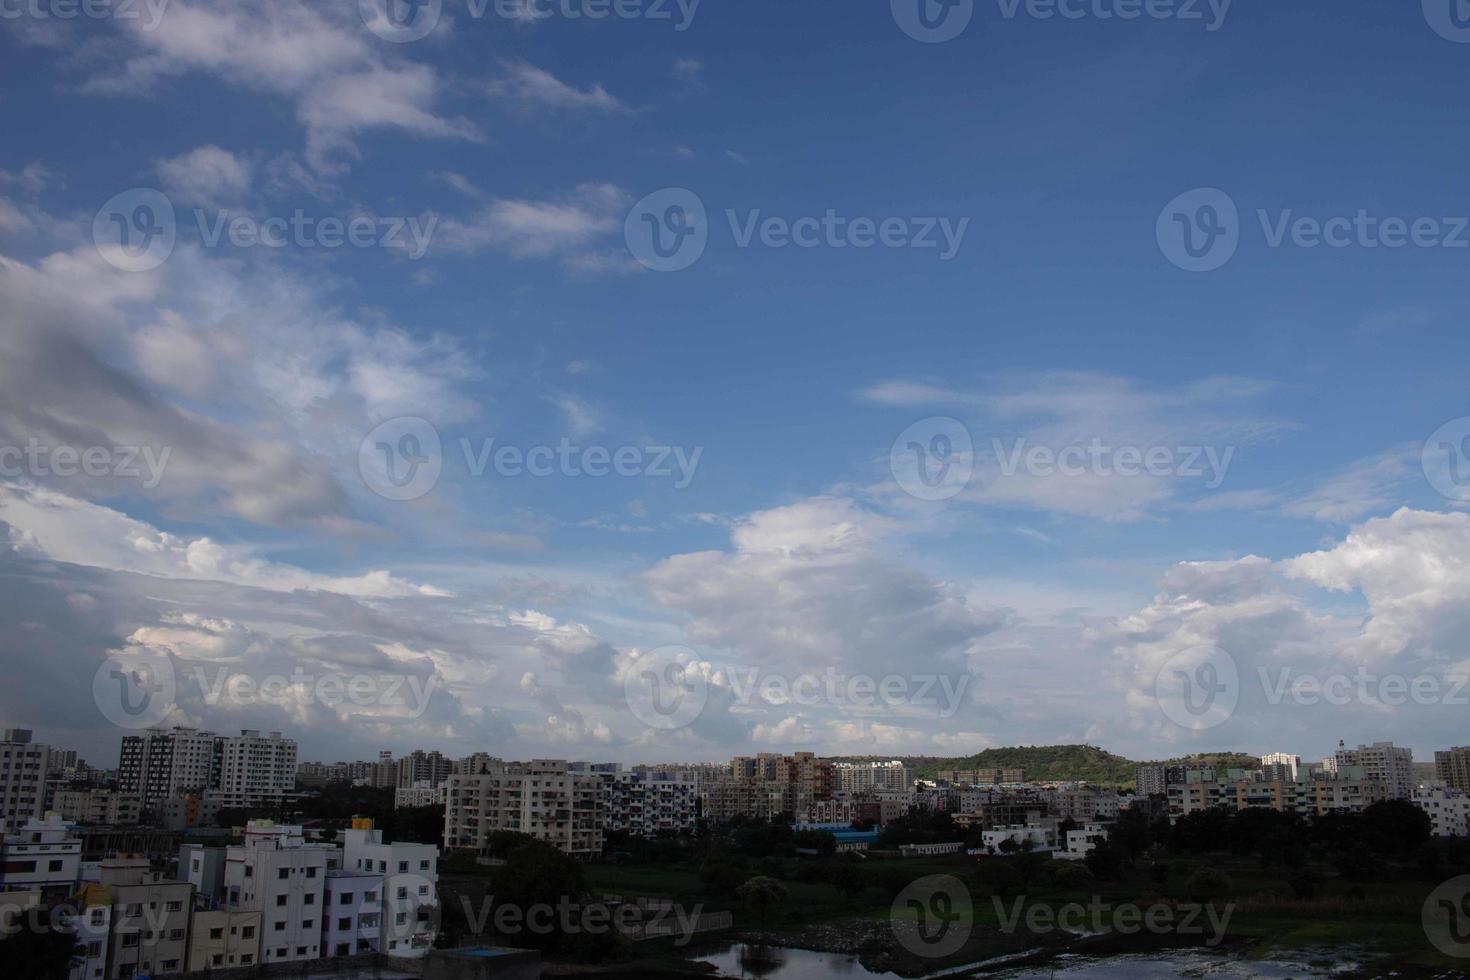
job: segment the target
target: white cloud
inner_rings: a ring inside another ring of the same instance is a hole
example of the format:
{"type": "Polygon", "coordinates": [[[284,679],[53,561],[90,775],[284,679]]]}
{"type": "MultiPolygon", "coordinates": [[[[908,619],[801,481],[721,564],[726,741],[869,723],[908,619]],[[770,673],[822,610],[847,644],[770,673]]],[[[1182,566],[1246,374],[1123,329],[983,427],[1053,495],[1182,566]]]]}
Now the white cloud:
{"type": "Polygon", "coordinates": [[[239,206],[245,199],[252,185],[254,166],[250,161],[213,145],[204,145],[179,156],[160,161],[157,168],[165,190],[176,203],[216,207],[239,206]]]}
{"type": "Polygon", "coordinates": [[[607,92],[600,83],[594,83],[584,90],[567,84],[545,70],[524,62],[504,62],[504,75],[487,86],[491,95],[524,110],[541,108],[619,113],[630,111],[625,104],[607,92]]]}

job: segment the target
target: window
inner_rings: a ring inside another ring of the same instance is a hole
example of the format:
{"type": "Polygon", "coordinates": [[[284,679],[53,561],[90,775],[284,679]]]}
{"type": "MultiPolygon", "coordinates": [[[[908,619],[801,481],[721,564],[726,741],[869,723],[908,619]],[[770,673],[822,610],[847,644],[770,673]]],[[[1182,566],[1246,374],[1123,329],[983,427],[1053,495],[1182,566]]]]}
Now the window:
{"type": "Polygon", "coordinates": [[[243,953],[240,958],[241,965],[250,965],[253,961],[253,954],[247,953],[243,953]]]}
{"type": "Polygon", "coordinates": [[[307,955],[307,947],[303,946],[297,946],[296,949],[296,955],[299,957],[303,957],[307,955]]]}
{"type": "Polygon", "coordinates": [[[246,939],[253,938],[255,933],[255,926],[244,926],[241,930],[241,936],[246,939]]]}
{"type": "Polygon", "coordinates": [[[170,901],[166,903],[166,911],[175,912],[182,910],[182,901],[170,901]]]}
{"type": "Polygon", "coordinates": [[[302,925],[303,928],[309,930],[314,927],[314,920],[303,920],[302,925]]]}
{"type": "Polygon", "coordinates": [[[286,922],[284,921],[278,921],[274,923],[274,931],[281,932],[285,932],[286,922]]]}
{"type": "Polygon", "coordinates": [[[212,940],[218,940],[223,938],[224,931],[222,927],[217,927],[209,929],[209,938],[212,940]]]}
{"type": "Polygon", "coordinates": [[[306,870],[306,876],[309,878],[316,878],[319,869],[315,867],[308,867],[306,870]]]}
{"type": "Polygon", "coordinates": [[[278,878],[282,880],[288,879],[290,874],[290,868],[281,868],[278,872],[278,878]]]}
{"type": "Polygon", "coordinates": [[[339,904],[344,905],[350,905],[354,894],[350,892],[344,892],[339,894],[339,904]]]}
{"type": "Polygon", "coordinates": [[[288,900],[288,896],[284,894],[276,895],[276,903],[277,907],[282,907],[286,906],[288,900]]]}
{"type": "Polygon", "coordinates": [[[314,905],[316,896],[314,893],[309,893],[304,896],[304,905],[314,905]]]}
{"type": "Polygon", "coordinates": [[[351,929],[352,923],[351,917],[338,918],[338,929],[343,931],[351,929]]]}
{"type": "Polygon", "coordinates": [[[60,872],[63,868],[64,861],[60,860],[50,860],[48,863],[48,871],[53,872],[60,872]]]}
{"type": "Polygon", "coordinates": [[[408,861],[400,861],[398,866],[398,870],[400,873],[408,871],[408,861]]]}

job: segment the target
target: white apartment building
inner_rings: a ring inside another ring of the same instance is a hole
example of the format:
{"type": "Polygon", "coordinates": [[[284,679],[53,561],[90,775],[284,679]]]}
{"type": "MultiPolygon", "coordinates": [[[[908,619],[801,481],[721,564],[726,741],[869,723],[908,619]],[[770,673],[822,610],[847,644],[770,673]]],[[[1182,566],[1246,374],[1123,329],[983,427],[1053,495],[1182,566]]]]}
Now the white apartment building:
{"type": "Polygon", "coordinates": [[[1082,860],[1097,847],[1100,842],[1108,838],[1109,828],[1101,823],[1090,823],[1083,827],[1067,831],[1063,843],[1063,847],[1055,852],[1053,856],[1065,860],[1082,860]]]}
{"type": "Polygon", "coordinates": [[[437,863],[440,850],[435,845],[406,842],[383,842],[381,830],[355,827],[344,832],[343,870],[373,872],[382,875],[382,910],[379,952],[396,957],[421,957],[426,955],[437,931],[438,891],[437,863]]]}
{"type": "Polygon", "coordinates": [[[601,810],[604,830],[616,830],[649,837],[665,834],[692,833],[696,826],[698,805],[698,782],[691,773],[636,769],[632,771],[599,772],[602,782],[601,810]]]}
{"type": "Polygon", "coordinates": [[[30,820],[42,816],[50,750],[47,745],[31,742],[32,731],[21,729],[0,729],[0,832],[18,827],[30,820]]]}
{"type": "Polygon", "coordinates": [[[1458,790],[1449,788],[1441,784],[1429,784],[1416,787],[1410,801],[1430,818],[1432,834],[1439,837],[1461,837],[1470,836],[1470,797],[1458,790]]]}
{"type": "Polygon", "coordinates": [[[421,782],[409,787],[401,786],[395,789],[394,809],[409,807],[444,806],[447,799],[447,782],[433,785],[427,782],[421,782]]]}
{"type": "Polygon", "coordinates": [[[243,844],[226,848],[222,908],[235,911],[262,912],[260,962],[267,964],[320,958],[321,954],[324,884],[328,871],[341,868],[342,851],[335,847],[305,843],[300,825],[277,825],[269,821],[249,821],[243,844]]]}
{"type": "Polygon", "coordinates": [[[845,763],[834,763],[833,770],[836,790],[856,794],[870,794],[881,790],[904,791],[912,787],[912,771],[899,760],[887,762],[845,763]]]}
{"type": "Polygon", "coordinates": [[[482,851],[488,846],[489,835],[498,830],[516,831],[551,843],[570,855],[592,857],[603,852],[602,779],[597,773],[570,771],[566,762],[557,760],[534,760],[529,763],[482,762],[481,772],[456,774],[449,777],[444,840],[445,848],[469,848],[482,851]]]}
{"type": "Polygon", "coordinates": [[[119,765],[119,785],[124,792],[139,796],[146,810],[164,799],[206,789],[210,786],[214,765],[216,735],[198,729],[175,727],[167,729],[150,729],[140,734],[128,735],[122,738],[119,765]]]}
{"type": "Polygon", "coordinates": [[[1057,819],[1046,817],[1023,824],[1014,824],[981,831],[982,845],[988,850],[1001,851],[1003,842],[1010,840],[1020,847],[1029,841],[1035,851],[1049,851],[1056,848],[1058,842],[1057,819]]]}
{"type": "Polygon", "coordinates": [[[191,972],[255,966],[259,961],[262,914],[257,911],[216,910],[197,910],[192,913],[187,958],[187,969],[191,972]]]}
{"type": "Polygon", "coordinates": [[[1266,780],[1281,780],[1296,781],[1305,775],[1299,756],[1285,753],[1273,753],[1261,756],[1260,760],[1263,776],[1266,780]]]}
{"type": "Polygon", "coordinates": [[[1410,799],[1414,786],[1412,753],[1410,749],[1397,747],[1391,742],[1379,741],[1350,750],[1345,748],[1341,742],[1333,760],[1337,772],[1348,766],[1361,766],[1366,778],[1384,783],[1389,799],[1410,799]]]}
{"type": "Polygon", "coordinates": [[[68,980],[108,980],[107,965],[112,917],[112,889],[93,883],[82,884],[77,895],[71,897],[70,904],[76,910],[73,916],[58,916],[58,924],[72,928],[77,948],[68,975],[68,980]]]}
{"type": "Polygon", "coordinates": [[[258,730],[242,730],[238,736],[223,736],[197,729],[176,727],[167,729],[149,729],[145,733],[123,736],[119,766],[119,784],[123,791],[140,796],[144,810],[155,810],[167,800],[192,796],[207,798],[212,807],[247,807],[277,802],[295,789],[297,743],[276,731],[262,735],[258,730]]]}
{"type": "Polygon", "coordinates": [[[207,793],[219,806],[227,808],[248,807],[270,802],[294,791],[296,769],[297,743],[276,730],[263,735],[258,730],[243,730],[239,736],[221,736],[216,738],[215,753],[216,762],[207,793]]]}
{"type": "Polygon", "coordinates": [[[325,957],[336,957],[375,952],[379,950],[383,909],[384,874],[376,871],[357,870],[351,867],[328,872],[324,892],[324,928],[322,950],[325,957]]]}
{"type": "Polygon", "coordinates": [[[73,827],[52,811],[43,819],[31,819],[15,833],[7,834],[0,845],[0,890],[71,890],[79,881],[82,842],[73,827]]]}

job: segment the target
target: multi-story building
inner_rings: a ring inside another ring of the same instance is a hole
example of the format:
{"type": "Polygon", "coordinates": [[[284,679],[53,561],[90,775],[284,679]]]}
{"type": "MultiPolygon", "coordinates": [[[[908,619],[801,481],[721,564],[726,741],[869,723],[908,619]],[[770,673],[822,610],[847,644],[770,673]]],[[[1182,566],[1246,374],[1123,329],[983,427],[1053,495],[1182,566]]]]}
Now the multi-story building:
{"type": "Polygon", "coordinates": [[[1432,834],[1439,837],[1461,837],[1470,836],[1470,797],[1462,791],[1442,785],[1422,785],[1415,788],[1410,801],[1430,818],[1432,834]]]}
{"type": "Polygon", "coordinates": [[[0,729],[0,832],[18,827],[30,820],[42,817],[50,751],[47,745],[31,742],[32,731],[23,729],[0,729]]]}
{"type": "Polygon", "coordinates": [[[1339,811],[1360,812],[1371,804],[1388,798],[1386,786],[1380,781],[1364,778],[1361,767],[1351,767],[1334,778],[1288,781],[1264,781],[1257,779],[1230,781],[1203,781],[1173,784],[1168,787],[1168,812],[1171,823],[1186,814],[1214,807],[1233,809],[1264,808],[1313,816],[1339,811]]]}
{"type": "Polygon", "coordinates": [[[416,785],[407,787],[401,786],[395,789],[394,804],[395,809],[409,807],[444,806],[447,799],[447,782],[432,786],[427,782],[422,782],[416,785]]]}
{"type": "Polygon", "coordinates": [[[489,835],[500,830],[517,831],[551,843],[570,855],[588,857],[599,855],[603,847],[602,779],[598,774],[570,770],[565,760],[534,760],[529,763],[484,762],[480,772],[451,775],[448,785],[444,840],[446,848],[470,848],[482,851],[488,847],[489,835]]]}
{"type": "Polygon", "coordinates": [[[384,873],[347,867],[327,874],[324,892],[323,939],[322,946],[323,956],[334,957],[379,952],[383,911],[384,873]]]}
{"type": "Polygon", "coordinates": [[[1470,745],[1435,752],[1435,761],[1436,777],[1450,788],[1470,793],[1470,745]]]}
{"type": "Polygon", "coordinates": [[[880,790],[907,790],[912,784],[912,771],[899,760],[889,762],[837,763],[833,765],[835,791],[851,794],[870,794],[880,790]]]}
{"type": "Polygon", "coordinates": [[[1160,763],[1145,763],[1135,766],[1135,787],[1137,795],[1144,797],[1156,795],[1163,795],[1167,792],[1166,773],[1166,767],[1160,763]]]}
{"type": "Polygon", "coordinates": [[[433,845],[408,842],[384,842],[381,831],[372,829],[369,823],[355,821],[353,828],[344,832],[343,869],[349,871],[375,872],[381,876],[382,910],[378,951],[394,957],[424,957],[434,939],[434,913],[438,905],[437,882],[438,848],[433,845]]]}
{"type": "Polygon", "coordinates": [[[213,767],[206,795],[213,797],[221,808],[245,808],[277,802],[294,791],[297,753],[297,743],[276,730],[263,735],[258,730],[242,730],[239,736],[220,736],[215,738],[213,767]]]}
{"type": "Polygon", "coordinates": [[[437,751],[414,750],[411,754],[397,761],[396,772],[396,787],[407,788],[425,784],[435,787],[443,784],[454,770],[454,762],[437,751]]]}
{"type": "Polygon", "coordinates": [[[1284,753],[1272,753],[1260,757],[1262,777],[1267,780],[1283,780],[1294,781],[1304,777],[1300,756],[1284,753]]]}
{"type": "Polygon", "coordinates": [[[151,729],[143,733],[123,737],[119,765],[119,785],[124,792],[139,795],[144,811],[154,811],[165,800],[195,795],[210,799],[214,807],[249,807],[279,803],[294,790],[297,744],[276,731],[263,735],[257,730],[244,730],[237,736],[225,736],[190,728],[176,727],[169,729],[151,729]]]}
{"type": "Polygon", "coordinates": [[[692,833],[696,827],[698,811],[698,785],[692,773],[655,771],[639,767],[631,771],[601,771],[603,828],[649,837],[665,834],[692,833]]]}
{"type": "Polygon", "coordinates": [[[1390,799],[1410,799],[1414,786],[1412,753],[1410,749],[1397,747],[1391,742],[1379,741],[1350,750],[1340,741],[1338,750],[1333,758],[1336,768],[1339,772],[1346,766],[1360,766],[1367,778],[1381,782],[1385,787],[1390,799]]]}
{"type": "Polygon", "coordinates": [[[54,812],[46,815],[45,819],[32,818],[16,832],[5,835],[0,846],[0,890],[39,890],[52,893],[68,894],[78,884],[81,860],[82,842],[73,827],[54,812]]]}
{"type": "Polygon", "coordinates": [[[177,862],[178,879],[187,881],[195,888],[195,893],[207,906],[214,907],[220,903],[224,892],[224,875],[226,852],[224,847],[208,847],[202,844],[190,843],[181,846],[177,862]]]}
{"type": "Polygon", "coordinates": [[[119,763],[119,784],[122,791],[139,796],[146,811],[162,800],[194,791],[202,791],[210,786],[215,762],[215,735],[196,729],[175,726],[169,729],[150,729],[140,734],[126,735],[122,739],[119,763]]]}
{"type": "Polygon", "coordinates": [[[937,773],[937,780],[955,785],[968,785],[977,786],[1001,784],[1017,784],[1026,782],[1025,769],[1016,767],[994,767],[989,768],[942,770],[937,773]]]}
{"type": "Polygon", "coordinates": [[[329,871],[341,868],[342,854],[339,848],[305,843],[300,825],[277,825],[269,821],[249,821],[242,844],[228,847],[226,851],[222,907],[234,911],[262,912],[260,962],[268,964],[320,958],[321,953],[324,882],[329,871]]]}
{"type": "Polygon", "coordinates": [[[151,871],[145,859],[119,858],[103,861],[99,867],[99,886],[106,891],[92,895],[110,904],[110,925],[107,948],[107,977],[124,980],[128,978],[183,973],[187,967],[188,932],[193,904],[193,889],[189,883],[167,879],[151,871]]]}
{"type": "Polygon", "coordinates": [[[187,957],[188,972],[198,972],[255,966],[259,962],[262,915],[260,911],[210,910],[194,910],[191,917],[187,957]]]}
{"type": "Polygon", "coordinates": [[[141,798],[135,794],[106,789],[61,789],[54,794],[53,807],[64,820],[80,824],[122,826],[138,824],[141,816],[141,798]]]}

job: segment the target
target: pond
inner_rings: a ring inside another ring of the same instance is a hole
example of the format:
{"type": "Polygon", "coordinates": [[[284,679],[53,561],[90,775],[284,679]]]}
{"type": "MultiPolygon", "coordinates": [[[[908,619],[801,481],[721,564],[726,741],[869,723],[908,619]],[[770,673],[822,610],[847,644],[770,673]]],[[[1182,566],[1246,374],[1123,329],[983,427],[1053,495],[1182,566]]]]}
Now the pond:
{"type": "MultiPolygon", "coordinates": [[[[1006,971],[988,972],[982,976],[1014,980],[1049,980],[1056,977],[1071,980],[1170,980],[1183,976],[1207,976],[1224,980],[1240,978],[1266,978],[1272,980],[1318,976],[1325,977],[1351,969],[1354,963],[1343,961],[1325,967],[1314,954],[1286,955],[1271,960],[1245,960],[1218,954],[1189,951],[1090,959],[1076,956],[1062,956],[1042,967],[1024,967],[1006,971]]],[[[735,943],[727,949],[694,957],[699,961],[715,965],[721,977],[772,980],[820,980],[838,977],[902,980],[897,973],[871,971],[860,965],[857,955],[735,943]]],[[[958,970],[946,969],[944,975],[955,976],[958,970]]]]}

